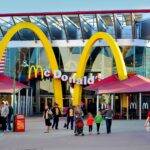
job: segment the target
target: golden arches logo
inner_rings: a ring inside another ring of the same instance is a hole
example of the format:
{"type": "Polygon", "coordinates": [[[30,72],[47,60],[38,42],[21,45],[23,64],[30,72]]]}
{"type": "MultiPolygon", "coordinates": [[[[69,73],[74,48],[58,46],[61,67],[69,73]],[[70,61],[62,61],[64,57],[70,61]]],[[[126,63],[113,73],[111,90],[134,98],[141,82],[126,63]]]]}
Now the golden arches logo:
{"type": "Polygon", "coordinates": [[[28,79],[31,79],[31,74],[33,71],[35,78],[37,78],[39,69],[41,73],[41,79],[43,79],[44,75],[44,73],[43,68],[39,65],[35,66],[33,65],[29,68],[28,79]]]}
{"type": "MultiPolygon", "coordinates": [[[[9,29],[3,38],[0,42],[0,59],[1,59],[4,52],[7,47],[8,44],[11,39],[14,35],[14,34],[20,30],[24,29],[28,29],[34,32],[42,43],[46,53],[46,55],[50,64],[52,72],[54,72],[54,70],[58,70],[58,65],[53,51],[51,43],[49,41],[46,36],[43,32],[39,27],[32,23],[26,22],[22,22],[17,24],[16,25],[9,29]]],[[[62,88],[61,81],[58,79],[54,79],[53,81],[54,93],[55,101],[58,103],[61,108],[63,107],[62,94],[62,88]]]]}
{"type": "MultiPolygon", "coordinates": [[[[109,46],[114,57],[118,74],[119,79],[122,80],[126,79],[127,77],[127,73],[124,60],[118,45],[111,35],[107,34],[109,33],[101,32],[97,32],[99,33],[96,33],[92,36],[91,37],[87,42],[85,46],[81,55],[79,63],[77,67],[76,76],[76,78],[80,78],[84,76],[85,70],[86,65],[91,52],[92,47],[96,41],[100,40],[100,39],[105,41],[108,45],[109,46]]],[[[74,88],[73,100],[74,104],[73,102],[74,105],[80,104],[82,89],[81,85],[77,85],[77,83],[74,88]]]]}
{"type": "MultiPolygon", "coordinates": [[[[84,48],[78,65],[76,74],[76,78],[80,78],[84,76],[85,69],[87,61],[90,55],[91,49],[93,45],[97,40],[101,39],[105,41],[109,45],[115,60],[118,74],[120,80],[126,79],[127,77],[127,73],[124,61],[122,55],[118,46],[116,42],[109,34],[103,32],[100,32],[96,33],[89,39],[84,48]]],[[[2,56],[6,49],[9,42],[16,32],[23,29],[28,29],[34,32],[42,43],[45,50],[46,54],[47,57],[51,67],[52,73],[56,70],[58,70],[58,65],[53,51],[52,46],[50,42],[47,38],[45,34],[43,32],[39,27],[32,23],[26,22],[22,22],[17,24],[16,25],[9,29],[3,38],[0,42],[0,59],[1,61],[2,56]]],[[[55,101],[58,103],[61,108],[63,107],[62,88],[61,81],[58,79],[53,79],[54,95],[55,101]]],[[[78,104],[79,106],[80,102],[82,91],[82,86],[76,84],[74,89],[73,100],[73,105],[77,106],[78,104]]]]}

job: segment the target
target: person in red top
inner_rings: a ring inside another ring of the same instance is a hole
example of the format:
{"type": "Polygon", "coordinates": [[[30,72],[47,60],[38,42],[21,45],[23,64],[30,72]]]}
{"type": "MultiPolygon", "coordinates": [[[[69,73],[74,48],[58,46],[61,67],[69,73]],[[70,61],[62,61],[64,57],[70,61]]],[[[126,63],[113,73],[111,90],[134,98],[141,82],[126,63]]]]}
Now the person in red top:
{"type": "Polygon", "coordinates": [[[86,121],[88,126],[89,126],[89,133],[91,134],[93,127],[94,119],[91,113],[88,113],[88,116],[86,121]]]}

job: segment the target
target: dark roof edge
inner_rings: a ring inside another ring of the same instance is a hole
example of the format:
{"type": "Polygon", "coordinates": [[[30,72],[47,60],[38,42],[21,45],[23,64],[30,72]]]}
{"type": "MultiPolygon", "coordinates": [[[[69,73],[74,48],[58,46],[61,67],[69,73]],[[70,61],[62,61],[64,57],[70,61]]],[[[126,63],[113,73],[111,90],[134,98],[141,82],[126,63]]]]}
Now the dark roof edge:
{"type": "Polygon", "coordinates": [[[22,13],[0,13],[0,17],[16,16],[40,16],[44,15],[42,16],[47,15],[71,15],[86,14],[103,14],[118,13],[150,13],[150,9],[135,9],[131,10],[103,10],[87,11],[76,11],[60,12],[38,12],[22,13]]]}

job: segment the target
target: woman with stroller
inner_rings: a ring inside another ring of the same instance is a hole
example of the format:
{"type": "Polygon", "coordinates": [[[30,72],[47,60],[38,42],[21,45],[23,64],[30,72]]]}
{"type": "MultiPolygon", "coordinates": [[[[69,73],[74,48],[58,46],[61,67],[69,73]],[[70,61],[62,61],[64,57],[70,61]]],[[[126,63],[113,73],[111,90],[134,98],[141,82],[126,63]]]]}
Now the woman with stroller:
{"type": "Polygon", "coordinates": [[[82,118],[80,114],[81,113],[76,113],[75,120],[75,131],[74,132],[76,136],[81,135],[83,136],[84,135],[83,131],[84,123],[82,118]]]}

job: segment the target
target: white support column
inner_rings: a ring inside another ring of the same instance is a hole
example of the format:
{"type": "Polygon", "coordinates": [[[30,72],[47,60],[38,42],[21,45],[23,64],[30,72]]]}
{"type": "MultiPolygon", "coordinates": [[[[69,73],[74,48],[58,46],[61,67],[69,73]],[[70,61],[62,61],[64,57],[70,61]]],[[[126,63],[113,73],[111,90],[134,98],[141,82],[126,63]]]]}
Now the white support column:
{"type": "Polygon", "coordinates": [[[11,96],[11,105],[13,108],[14,106],[13,107],[14,104],[13,100],[14,102],[13,97],[13,93],[11,96]]]}
{"type": "Polygon", "coordinates": [[[36,113],[39,113],[40,111],[40,81],[36,81],[36,98],[35,96],[36,100],[35,98],[36,102],[36,113]]]}
{"type": "Polygon", "coordinates": [[[139,118],[141,121],[141,105],[142,99],[142,95],[143,94],[139,93],[139,118]]]}
{"type": "Polygon", "coordinates": [[[96,111],[98,114],[99,108],[99,95],[97,91],[97,95],[96,104],[96,111]]]}
{"type": "Polygon", "coordinates": [[[113,105],[114,107],[114,94],[111,94],[111,107],[112,111],[114,109],[113,105]]]}
{"type": "Polygon", "coordinates": [[[122,118],[122,105],[123,101],[122,103],[123,97],[122,93],[121,95],[120,104],[120,114],[122,118]]]}
{"type": "Polygon", "coordinates": [[[33,89],[31,87],[31,102],[30,111],[30,115],[33,115],[33,89]]]}
{"type": "Polygon", "coordinates": [[[18,114],[20,114],[20,91],[19,89],[18,96],[18,114]]]}
{"type": "Polygon", "coordinates": [[[26,117],[28,114],[28,103],[27,105],[28,101],[28,87],[26,90],[26,97],[25,102],[26,100],[25,112],[26,117]]]}

